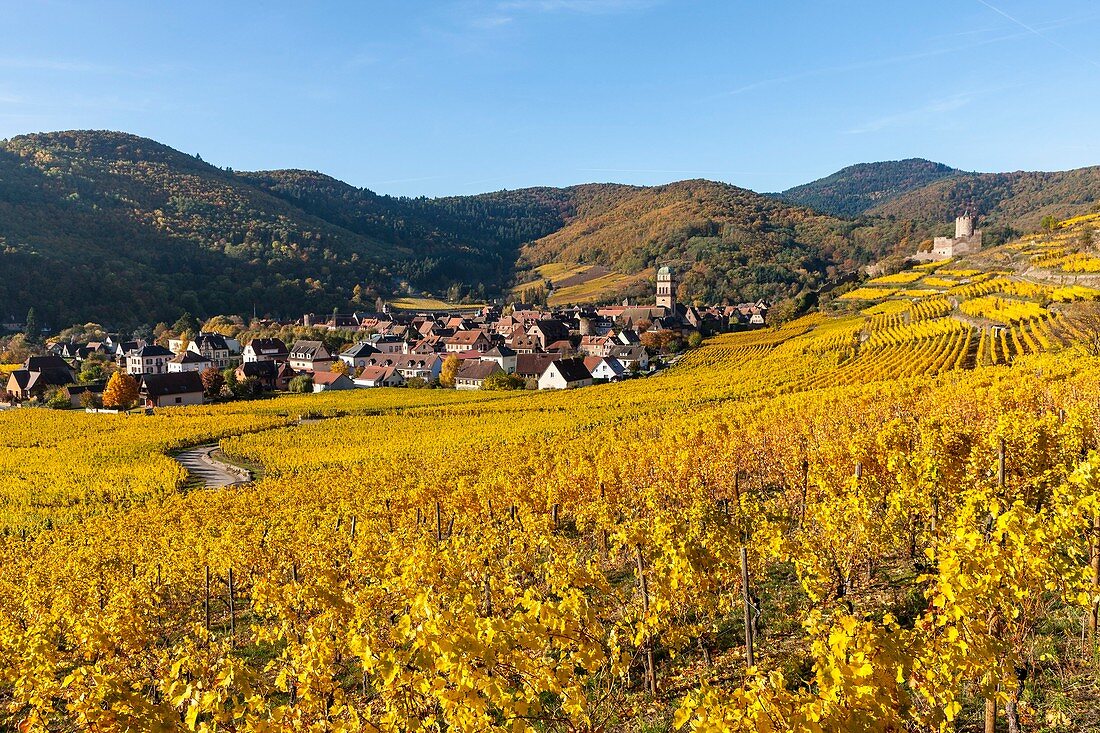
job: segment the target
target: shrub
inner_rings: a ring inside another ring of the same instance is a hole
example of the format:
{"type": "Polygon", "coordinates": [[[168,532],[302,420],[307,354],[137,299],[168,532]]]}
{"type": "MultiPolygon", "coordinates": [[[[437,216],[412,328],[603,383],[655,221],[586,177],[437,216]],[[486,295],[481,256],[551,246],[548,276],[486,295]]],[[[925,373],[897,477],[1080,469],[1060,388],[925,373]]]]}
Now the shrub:
{"type": "Polygon", "coordinates": [[[288,385],[288,388],[291,393],[297,393],[297,394],[310,392],[312,389],[312,379],[306,375],[300,375],[291,379],[288,385]]]}

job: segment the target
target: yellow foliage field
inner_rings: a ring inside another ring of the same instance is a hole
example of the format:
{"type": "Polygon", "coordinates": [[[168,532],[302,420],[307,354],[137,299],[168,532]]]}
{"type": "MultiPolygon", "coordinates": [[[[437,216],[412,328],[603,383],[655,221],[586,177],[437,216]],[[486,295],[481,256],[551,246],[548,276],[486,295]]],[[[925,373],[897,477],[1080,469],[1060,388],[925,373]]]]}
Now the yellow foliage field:
{"type": "Polygon", "coordinates": [[[1097,704],[1092,649],[1079,635],[1100,594],[1093,580],[1089,526],[1100,513],[1100,362],[1084,345],[1085,323],[1041,286],[1001,274],[923,298],[884,300],[905,290],[863,288],[857,299],[877,300],[860,312],[814,313],[776,327],[714,337],[656,376],[565,392],[459,392],[451,390],[375,389],[160,410],[148,418],[23,409],[0,413],[0,728],[29,730],[448,731],[637,730],[648,726],[697,731],[972,730],[990,698],[1034,722],[1061,715],[1067,730],[1086,726],[1097,704]],[[264,466],[262,480],[226,489],[191,488],[169,452],[210,440],[233,459],[264,466]],[[753,665],[749,665],[744,614],[752,619],[753,665]],[[1056,691],[1074,688],[1072,704],[1056,691]]]}

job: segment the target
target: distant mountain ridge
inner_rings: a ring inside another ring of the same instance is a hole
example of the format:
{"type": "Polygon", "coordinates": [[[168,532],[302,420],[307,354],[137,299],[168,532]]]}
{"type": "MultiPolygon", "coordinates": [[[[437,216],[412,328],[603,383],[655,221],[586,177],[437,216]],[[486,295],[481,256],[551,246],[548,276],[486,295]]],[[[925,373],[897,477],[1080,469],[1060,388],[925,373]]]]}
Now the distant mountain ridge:
{"type": "Polygon", "coordinates": [[[975,173],[961,174],[937,180],[923,187],[896,196],[868,210],[866,214],[932,222],[948,221],[965,208],[970,208],[983,219],[1018,232],[1032,231],[1038,228],[1042,217],[1049,215],[1064,219],[1094,210],[1100,200],[1100,165],[1066,171],[1044,172],[975,173]]]}
{"type": "Polygon", "coordinates": [[[650,272],[658,263],[672,263],[681,271],[681,298],[713,302],[788,297],[889,254],[912,252],[922,239],[947,229],[960,208],[971,202],[986,221],[1019,227],[1033,226],[1044,213],[1066,216],[1089,210],[1100,198],[1100,167],[1057,173],[973,174],[921,159],[851,166],[825,178],[780,194],[764,195],[724,183],[696,179],[649,187],[609,183],[535,188],[442,198],[403,198],[378,194],[313,171],[279,170],[244,173],[221,169],[155,141],[116,131],[70,131],[27,135],[0,142],[0,300],[0,316],[24,314],[30,306],[56,325],[95,320],[111,324],[136,324],[175,319],[184,309],[198,315],[228,312],[293,316],[302,313],[373,307],[375,298],[420,290],[479,300],[503,296],[517,283],[539,282],[538,268],[599,266],[628,277],[605,278],[616,290],[587,294],[603,299],[651,298],[650,272]]]}
{"type": "Polygon", "coordinates": [[[901,195],[924,187],[938,180],[962,174],[959,170],[946,165],[918,158],[904,160],[854,164],[818,180],[797,186],[775,195],[778,198],[838,216],[852,217],[860,215],[901,195]]]}
{"type": "Polygon", "coordinates": [[[811,207],[819,211],[850,218],[864,216],[912,220],[919,231],[947,223],[964,210],[970,208],[983,220],[1013,233],[1036,229],[1044,215],[1066,218],[1089,211],[1100,201],[1100,165],[1066,171],[987,173],[967,172],[936,162],[916,158],[904,160],[852,165],[821,179],[771,195],[778,199],[811,207]]]}

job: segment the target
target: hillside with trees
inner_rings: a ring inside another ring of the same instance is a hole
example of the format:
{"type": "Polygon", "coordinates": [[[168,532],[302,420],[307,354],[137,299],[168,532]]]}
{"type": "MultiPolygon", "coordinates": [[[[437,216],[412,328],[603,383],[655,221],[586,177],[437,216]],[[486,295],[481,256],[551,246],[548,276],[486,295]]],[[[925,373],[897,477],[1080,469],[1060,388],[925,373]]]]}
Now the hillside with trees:
{"type": "Polygon", "coordinates": [[[523,271],[553,262],[605,265],[625,274],[641,272],[659,262],[674,262],[681,271],[681,297],[715,302],[725,299],[785,298],[821,284],[826,279],[908,246],[908,224],[874,219],[846,220],[784,203],[739,187],[701,179],[638,189],[625,198],[617,188],[607,198],[559,230],[522,248],[519,266],[523,271]]]}
{"type": "Polygon", "coordinates": [[[703,179],[650,187],[607,184],[531,188],[470,196],[415,198],[385,196],[315,172],[292,170],[240,173],[220,168],[151,140],[119,132],[72,131],[27,135],[0,142],[0,304],[0,315],[20,316],[33,306],[47,326],[96,320],[117,329],[175,319],[181,313],[253,312],[280,317],[373,307],[376,298],[431,293],[473,303],[543,288],[548,264],[563,271],[595,266],[606,276],[584,290],[585,301],[649,295],[648,272],[658,263],[674,263],[682,273],[681,298],[711,301],[790,297],[889,254],[910,252],[934,233],[946,233],[955,214],[969,204],[984,217],[988,235],[1037,228],[1043,216],[1064,217],[1090,210],[1100,198],[1100,167],[1057,173],[968,174],[923,159],[855,166],[777,197],[703,179]]]}
{"type": "Polygon", "coordinates": [[[123,133],[67,132],[16,137],[0,145],[0,264],[6,275],[0,282],[0,311],[20,313],[35,305],[44,319],[61,323],[90,320],[125,323],[171,320],[181,312],[252,311],[253,307],[285,314],[346,305],[357,283],[375,287],[389,279],[392,266],[410,255],[390,243],[358,234],[310,215],[216,167],[152,141],[123,133]]]}
{"type": "Polygon", "coordinates": [[[1100,199],[1100,165],[1067,171],[963,174],[936,181],[924,187],[908,192],[869,210],[868,214],[932,222],[950,221],[963,209],[969,207],[989,222],[1020,232],[1035,231],[1045,215],[1065,219],[1093,211],[1100,199]]]}
{"type": "Polygon", "coordinates": [[[949,166],[919,158],[905,160],[858,164],[849,166],[826,177],[788,189],[776,196],[784,200],[838,216],[851,217],[857,216],[913,190],[917,190],[942,179],[966,174],[949,166]]]}

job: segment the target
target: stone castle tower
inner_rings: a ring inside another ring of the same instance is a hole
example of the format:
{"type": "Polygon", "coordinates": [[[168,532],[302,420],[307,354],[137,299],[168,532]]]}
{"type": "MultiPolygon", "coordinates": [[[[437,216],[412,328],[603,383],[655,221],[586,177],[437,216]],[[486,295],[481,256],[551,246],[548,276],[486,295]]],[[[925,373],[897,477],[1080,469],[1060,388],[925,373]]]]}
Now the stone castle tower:
{"type": "Polygon", "coordinates": [[[664,266],[659,269],[657,273],[656,306],[666,308],[670,313],[675,311],[676,305],[676,282],[672,270],[668,266],[664,266]]]}
{"type": "Polygon", "coordinates": [[[956,218],[956,228],[955,239],[961,239],[973,236],[975,232],[973,215],[968,210],[963,214],[956,218]]]}
{"type": "Polygon", "coordinates": [[[932,251],[917,252],[914,258],[918,261],[940,261],[964,255],[976,253],[982,249],[983,231],[975,228],[977,218],[968,207],[955,221],[955,237],[934,237],[932,251]]]}

